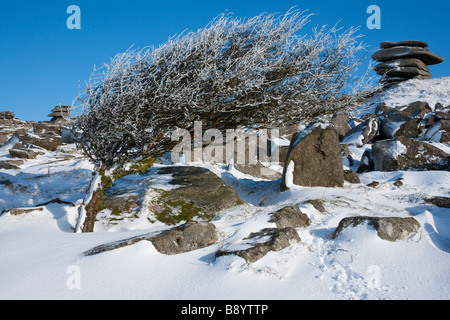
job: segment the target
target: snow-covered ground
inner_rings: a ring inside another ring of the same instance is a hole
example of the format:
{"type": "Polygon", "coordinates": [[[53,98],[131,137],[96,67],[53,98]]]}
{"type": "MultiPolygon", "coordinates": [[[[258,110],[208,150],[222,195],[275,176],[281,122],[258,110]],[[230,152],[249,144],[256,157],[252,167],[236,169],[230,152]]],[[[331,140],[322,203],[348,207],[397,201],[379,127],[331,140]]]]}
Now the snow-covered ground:
{"type": "MultiPolygon", "coordinates": [[[[99,245],[165,228],[162,224],[141,223],[131,220],[122,222],[119,228],[105,228],[93,233],[74,233],[78,209],[67,204],[51,203],[38,210],[22,215],[1,214],[0,219],[0,299],[203,299],[207,300],[314,299],[450,299],[450,210],[430,205],[422,200],[428,196],[450,196],[450,171],[418,171],[372,172],[360,174],[361,184],[345,184],[343,188],[295,187],[283,193],[279,192],[280,180],[270,181],[252,178],[237,171],[218,166],[206,166],[237,190],[245,204],[222,212],[213,220],[219,234],[219,243],[205,248],[177,255],[160,254],[149,241],[140,241],[133,245],[87,257],[82,253],[99,245]],[[302,241],[278,252],[271,252],[257,262],[250,264],[236,256],[213,257],[218,249],[239,244],[242,238],[265,227],[274,227],[274,223],[268,223],[270,213],[289,205],[297,205],[313,221],[308,227],[296,229],[302,241]],[[342,218],[355,215],[408,217],[413,216],[421,225],[420,231],[403,241],[392,242],[381,240],[370,226],[364,225],[347,229],[334,241],[330,236],[342,218]],[[323,200],[326,212],[320,213],[309,202],[310,198],[323,200]],[[374,188],[366,186],[375,179],[381,184],[374,188]],[[398,178],[402,178],[403,186],[393,185],[398,178]]],[[[79,205],[90,180],[92,167],[87,160],[79,156],[69,159],[56,152],[49,152],[25,163],[21,170],[0,170],[0,212],[6,208],[31,207],[55,198],[79,205]],[[6,179],[15,183],[6,183],[6,179]]],[[[352,147],[351,151],[357,156],[365,149],[352,147]]],[[[0,151],[0,160],[7,157],[7,147],[0,151]]]]}

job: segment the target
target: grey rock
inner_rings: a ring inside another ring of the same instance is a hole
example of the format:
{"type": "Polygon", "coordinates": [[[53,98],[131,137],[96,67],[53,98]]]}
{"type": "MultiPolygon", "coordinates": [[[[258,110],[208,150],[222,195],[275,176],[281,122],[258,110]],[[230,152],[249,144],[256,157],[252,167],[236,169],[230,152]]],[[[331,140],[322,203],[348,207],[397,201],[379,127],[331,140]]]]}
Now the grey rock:
{"type": "Polygon", "coordinates": [[[223,180],[211,171],[205,168],[189,166],[168,166],[166,167],[152,167],[144,174],[126,176],[115,181],[113,185],[105,190],[101,209],[108,209],[114,213],[109,216],[105,213],[104,222],[109,223],[108,219],[112,224],[116,220],[125,216],[136,217],[141,210],[149,211],[153,214],[149,218],[151,222],[159,221],[169,225],[174,225],[191,220],[206,221],[212,220],[219,211],[230,208],[243,203],[235,189],[225,184],[223,180]],[[176,188],[167,190],[154,183],[161,179],[176,188]],[[161,176],[166,175],[171,177],[161,176]]]}
{"type": "Polygon", "coordinates": [[[435,111],[434,118],[436,120],[450,120],[450,113],[446,112],[437,111],[436,113],[435,111]]]}
{"type": "Polygon", "coordinates": [[[282,228],[291,227],[293,228],[306,227],[310,225],[311,221],[307,215],[301,211],[298,206],[288,206],[281,209],[271,214],[272,216],[269,222],[273,222],[276,223],[277,228],[282,228]]]}
{"type": "Polygon", "coordinates": [[[359,176],[353,170],[349,169],[345,170],[344,171],[344,180],[350,183],[356,184],[361,182],[360,181],[359,176]]]}
{"type": "Polygon", "coordinates": [[[259,161],[255,164],[235,164],[234,167],[237,170],[241,172],[252,176],[258,178],[269,180],[278,180],[283,175],[279,172],[274,170],[264,165],[260,162],[259,161]]]}
{"type": "Polygon", "coordinates": [[[36,211],[43,211],[43,208],[41,207],[38,207],[34,208],[17,208],[6,210],[8,211],[10,215],[20,215],[36,211]]]}
{"type": "Polygon", "coordinates": [[[403,58],[414,58],[418,59],[422,61],[428,65],[433,65],[438,64],[444,61],[445,59],[433,53],[427,49],[420,47],[415,47],[402,46],[398,47],[393,47],[379,50],[371,56],[373,60],[383,62],[396,59],[403,58]]]}
{"type": "Polygon", "coordinates": [[[396,110],[391,110],[385,115],[380,117],[380,139],[389,139],[400,136],[405,137],[409,137],[414,138],[419,136],[419,126],[420,118],[410,118],[407,113],[396,110]]]}
{"type": "Polygon", "coordinates": [[[29,159],[34,159],[37,157],[37,153],[34,151],[29,149],[21,148],[13,148],[9,150],[10,155],[14,158],[29,159]]]}
{"type": "Polygon", "coordinates": [[[417,117],[423,119],[424,115],[427,113],[432,112],[431,108],[427,102],[417,101],[406,106],[398,107],[397,109],[401,111],[404,114],[410,117],[417,117]]]}
{"type": "Polygon", "coordinates": [[[363,154],[360,160],[359,166],[358,167],[356,173],[362,173],[364,172],[373,170],[374,166],[373,162],[372,153],[371,149],[366,149],[363,154]]]}
{"type": "Polygon", "coordinates": [[[351,129],[341,141],[342,143],[347,144],[354,145],[358,147],[362,147],[364,145],[369,143],[377,136],[379,128],[379,121],[377,117],[370,117],[355,127],[351,129]]]}
{"type": "Polygon", "coordinates": [[[343,138],[351,129],[350,125],[348,123],[349,119],[347,115],[343,113],[338,113],[334,115],[330,121],[331,126],[336,130],[339,136],[339,139],[342,140],[343,138]]]}
{"type": "Polygon", "coordinates": [[[392,171],[413,169],[416,170],[448,170],[449,166],[450,156],[439,148],[425,142],[419,141],[404,137],[398,137],[394,140],[380,140],[375,142],[372,147],[372,153],[375,171],[392,171]]]}
{"type": "Polygon", "coordinates": [[[377,74],[382,76],[391,77],[414,78],[412,77],[418,76],[422,76],[424,80],[425,79],[430,79],[431,77],[431,72],[428,70],[424,70],[414,67],[398,67],[391,69],[387,70],[383,70],[377,71],[377,74]]]}
{"type": "Polygon", "coordinates": [[[412,234],[417,233],[421,225],[418,221],[411,217],[402,218],[398,217],[378,217],[358,216],[353,217],[348,217],[341,220],[338,226],[333,233],[331,237],[333,239],[337,238],[343,230],[349,227],[355,227],[361,224],[366,223],[374,228],[377,232],[377,234],[381,239],[393,242],[406,239],[412,234]]]}
{"type": "Polygon", "coordinates": [[[380,185],[380,182],[376,181],[372,181],[371,183],[367,184],[368,187],[375,188],[380,185]]]}
{"type": "Polygon", "coordinates": [[[265,256],[269,251],[279,251],[289,246],[293,243],[297,243],[301,241],[299,236],[295,229],[291,227],[281,229],[277,228],[267,228],[258,232],[252,233],[247,237],[242,240],[251,240],[246,243],[249,247],[244,249],[231,250],[223,249],[216,252],[216,258],[228,255],[236,255],[241,257],[249,263],[255,262],[265,256]]]}
{"type": "Polygon", "coordinates": [[[206,222],[188,221],[188,222],[179,226],[160,232],[149,233],[100,245],[93,248],[83,253],[86,256],[91,256],[116,249],[132,245],[140,241],[146,240],[152,242],[158,252],[169,255],[172,255],[187,252],[209,246],[217,242],[218,239],[216,230],[214,225],[206,222]]]}
{"type": "Polygon", "coordinates": [[[9,139],[9,135],[5,133],[1,133],[0,131],[0,146],[1,146],[6,143],[9,139]]]}
{"type": "Polygon", "coordinates": [[[426,198],[425,201],[427,203],[434,205],[438,207],[445,208],[450,208],[450,197],[436,196],[434,197],[426,198]]]}
{"type": "Polygon", "coordinates": [[[186,201],[193,201],[194,205],[212,212],[217,212],[221,210],[230,208],[236,205],[240,200],[239,196],[235,189],[225,184],[222,179],[208,169],[190,166],[171,166],[157,169],[158,174],[168,174],[172,175],[172,180],[170,184],[181,186],[182,187],[171,190],[169,198],[182,199],[186,201]]]}
{"type": "Polygon", "coordinates": [[[377,64],[373,68],[377,73],[382,75],[389,70],[391,70],[400,67],[413,67],[423,71],[431,72],[430,71],[427,65],[422,61],[418,59],[411,58],[407,58],[405,59],[398,59],[392,60],[377,64]]]}
{"type": "Polygon", "coordinates": [[[16,170],[20,169],[20,167],[12,163],[9,162],[11,161],[0,161],[0,169],[3,169],[16,170]]]}
{"type": "Polygon", "coordinates": [[[446,120],[442,119],[435,122],[427,128],[421,139],[427,141],[438,142],[445,143],[450,141],[450,120],[446,120]]]}
{"type": "Polygon", "coordinates": [[[320,199],[311,199],[307,201],[309,203],[317,210],[322,213],[325,213],[326,211],[326,210],[323,204],[324,201],[320,199]]]}
{"type": "Polygon", "coordinates": [[[410,118],[403,124],[399,126],[398,130],[394,133],[394,137],[405,137],[414,138],[418,137],[420,132],[419,129],[419,123],[420,119],[410,118]]]}
{"type": "Polygon", "coordinates": [[[380,44],[380,48],[384,49],[389,48],[401,46],[417,47],[421,47],[424,48],[428,47],[428,44],[424,42],[415,40],[407,40],[403,41],[385,41],[380,44]]]}
{"type": "Polygon", "coordinates": [[[377,116],[385,114],[389,112],[390,111],[395,110],[395,108],[387,106],[384,102],[382,103],[380,103],[375,109],[375,113],[377,116]]]}
{"type": "Polygon", "coordinates": [[[292,162],[294,165],[293,174],[293,184],[303,186],[342,187],[344,182],[343,171],[343,165],[338,135],[335,129],[328,127],[324,129],[319,126],[315,128],[310,132],[303,135],[299,133],[295,134],[292,138],[287,158],[284,166],[283,175],[281,182],[281,191],[289,190],[286,184],[286,176],[288,167],[292,162]]]}
{"type": "Polygon", "coordinates": [[[49,134],[53,133],[59,135],[63,134],[62,133],[62,127],[59,125],[55,124],[51,122],[42,122],[40,121],[36,123],[33,123],[33,130],[34,134],[40,135],[45,134],[49,134]]]}
{"type": "Polygon", "coordinates": [[[10,120],[14,119],[15,115],[15,113],[11,111],[3,111],[1,112],[0,113],[0,119],[3,119],[10,120]]]}
{"type": "Polygon", "coordinates": [[[215,226],[211,223],[205,222],[189,221],[181,225],[162,232],[159,234],[151,238],[151,241],[157,250],[161,253],[171,255],[192,251],[209,246],[217,242],[218,238],[215,226]]]}
{"type": "Polygon", "coordinates": [[[49,151],[56,151],[58,146],[60,146],[62,142],[61,136],[54,133],[48,133],[36,135],[37,134],[31,134],[26,131],[18,133],[19,140],[25,145],[32,145],[40,147],[45,149],[49,151]]]}

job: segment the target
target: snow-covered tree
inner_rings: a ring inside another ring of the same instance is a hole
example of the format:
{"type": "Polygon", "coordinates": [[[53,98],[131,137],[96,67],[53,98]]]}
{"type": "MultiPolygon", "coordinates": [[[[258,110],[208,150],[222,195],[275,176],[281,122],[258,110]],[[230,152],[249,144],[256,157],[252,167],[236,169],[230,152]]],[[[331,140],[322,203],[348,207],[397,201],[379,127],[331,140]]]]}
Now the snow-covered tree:
{"type": "Polygon", "coordinates": [[[205,130],[210,128],[223,129],[239,126],[268,127],[291,125],[320,114],[334,112],[346,107],[358,94],[346,94],[354,83],[353,75],[364,57],[360,54],[366,49],[359,41],[356,28],[341,30],[336,27],[314,29],[307,36],[299,33],[309,21],[310,15],[297,10],[290,10],[285,14],[263,14],[247,19],[237,18],[230,14],[222,14],[210,22],[205,28],[175,36],[160,46],[128,51],[112,58],[110,62],[94,72],[74,104],[75,111],[78,115],[75,120],[73,130],[78,137],[84,150],[100,168],[107,168],[134,159],[140,159],[170,151],[172,145],[170,134],[177,128],[192,130],[196,120],[201,120],[205,130]]]}

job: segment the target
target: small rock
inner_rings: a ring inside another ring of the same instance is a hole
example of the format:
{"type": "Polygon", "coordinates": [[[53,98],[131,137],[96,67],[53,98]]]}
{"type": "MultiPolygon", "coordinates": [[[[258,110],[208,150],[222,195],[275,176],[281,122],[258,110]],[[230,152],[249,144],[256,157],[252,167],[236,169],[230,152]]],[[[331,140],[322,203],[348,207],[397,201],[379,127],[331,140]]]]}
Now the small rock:
{"type": "Polygon", "coordinates": [[[195,250],[209,246],[217,242],[218,238],[216,230],[214,225],[208,222],[189,221],[186,223],[162,232],[159,234],[151,238],[151,240],[156,249],[161,253],[169,255],[177,254],[195,250]]]}
{"type": "Polygon", "coordinates": [[[361,158],[360,163],[357,169],[356,173],[361,173],[372,170],[374,166],[373,165],[372,153],[371,149],[366,149],[363,154],[361,158]]]}
{"type": "Polygon", "coordinates": [[[0,169],[4,169],[15,170],[20,169],[20,167],[16,165],[11,163],[8,161],[0,161],[0,169]]]}
{"type": "Polygon", "coordinates": [[[35,151],[28,149],[20,148],[13,148],[9,150],[10,155],[14,158],[29,159],[34,159],[37,157],[37,153],[35,151]]]}
{"type": "Polygon", "coordinates": [[[404,218],[396,217],[378,217],[358,216],[353,217],[348,217],[341,220],[338,226],[332,234],[331,238],[334,239],[346,228],[351,227],[355,227],[366,222],[376,230],[378,235],[381,239],[393,242],[405,239],[413,233],[419,232],[420,224],[418,221],[411,217],[404,218]]]}
{"type": "Polygon", "coordinates": [[[293,243],[297,243],[301,241],[299,236],[295,229],[291,227],[281,229],[277,228],[267,228],[258,232],[252,233],[247,237],[242,240],[252,240],[245,244],[250,248],[233,250],[220,250],[216,252],[216,258],[221,256],[230,255],[236,255],[241,257],[247,261],[245,262],[251,263],[256,261],[265,256],[269,251],[279,251],[289,246],[293,243]]]}
{"type": "Polygon", "coordinates": [[[148,233],[129,238],[108,243],[97,246],[83,253],[86,256],[90,256],[128,246],[132,245],[142,240],[151,241],[158,252],[170,255],[182,253],[202,248],[216,243],[218,239],[214,224],[203,222],[190,221],[186,223],[160,233],[148,233]]]}
{"type": "Polygon", "coordinates": [[[425,202],[429,203],[436,206],[443,208],[450,208],[450,197],[446,197],[434,196],[436,197],[432,197],[425,199],[425,202]]]}
{"type": "Polygon", "coordinates": [[[355,127],[350,130],[342,140],[341,142],[344,144],[354,145],[358,147],[361,147],[374,139],[378,133],[379,125],[377,117],[369,117],[369,118],[355,127]]]}
{"type": "Polygon", "coordinates": [[[350,169],[346,169],[345,171],[344,169],[344,180],[350,183],[355,183],[353,184],[360,183],[360,181],[359,177],[354,171],[350,169]]]}
{"type": "Polygon", "coordinates": [[[273,213],[272,212],[272,217],[268,222],[275,222],[278,229],[279,228],[283,228],[290,227],[295,228],[302,227],[306,227],[310,225],[311,221],[307,215],[301,211],[296,205],[292,206],[285,207],[273,213]]]}
{"type": "Polygon", "coordinates": [[[404,178],[398,178],[400,179],[396,179],[394,183],[394,186],[399,187],[403,186],[403,184],[402,179],[404,178]]]}
{"type": "Polygon", "coordinates": [[[370,187],[374,188],[378,186],[379,186],[380,182],[376,181],[372,181],[372,182],[366,185],[369,187],[370,187]]]}
{"type": "Polygon", "coordinates": [[[336,114],[335,114],[330,121],[331,126],[336,130],[339,136],[339,139],[342,140],[343,138],[351,129],[350,125],[348,123],[349,119],[347,115],[341,112],[336,114]]]}
{"type": "Polygon", "coordinates": [[[42,207],[39,207],[35,208],[18,208],[6,210],[11,214],[9,215],[20,215],[28,213],[35,211],[43,211],[43,209],[42,207]]]}
{"type": "Polygon", "coordinates": [[[307,201],[309,203],[317,210],[322,213],[325,213],[326,211],[323,205],[323,200],[319,199],[311,199],[307,201]]]}
{"type": "Polygon", "coordinates": [[[427,102],[417,101],[403,107],[398,107],[399,110],[404,114],[410,117],[418,117],[422,119],[426,113],[432,112],[431,108],[427,102]]]}

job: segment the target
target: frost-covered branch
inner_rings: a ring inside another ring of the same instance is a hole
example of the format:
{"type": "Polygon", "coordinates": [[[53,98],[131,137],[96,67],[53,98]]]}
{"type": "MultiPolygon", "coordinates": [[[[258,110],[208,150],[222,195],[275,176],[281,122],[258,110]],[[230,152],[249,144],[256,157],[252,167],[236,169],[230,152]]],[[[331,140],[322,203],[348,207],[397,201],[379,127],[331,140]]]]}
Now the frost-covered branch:
{"type": "Polygon", "coordinates": [[[94,71],[82,93],[73,104],[78,115],[73,130],[79,137],[82,147],[95,162],[106,167],[140,157],[155,156],[171,149],[170,132],[176,128],[193,129],[194,120],[201,120],[205,128],[234,128],[239,125],[264,127],[294,124],[301,120],[344,108],[357,95],[344,95],[356,80],[351,77],[361,62],[359,55],[364,49],[354,27],[344,31],[336,27],[315,29],[310,37],[299,33],[309,21],[311,15],[297,10],[290,10],[285,14],[264,14],[248,19],[239,19],[227,14],[220,15],[202,29],[185,33],[171,38],[159,47],[139,50],[129,50],[112,58],[109,63],[94,71]]]}

